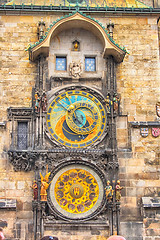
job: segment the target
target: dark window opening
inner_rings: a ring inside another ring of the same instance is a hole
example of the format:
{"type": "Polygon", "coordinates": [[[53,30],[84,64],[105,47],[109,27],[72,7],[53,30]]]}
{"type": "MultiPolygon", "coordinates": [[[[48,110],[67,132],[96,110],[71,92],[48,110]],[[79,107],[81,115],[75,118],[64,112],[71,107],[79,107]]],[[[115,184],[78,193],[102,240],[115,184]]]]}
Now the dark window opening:
{"type": "Polygon", "coordinates": [[[27,145],[28,135],[27,137],[28,133],[28,122],[18,122],[17,137],[17,148],[21,150],[26,149],[27,149],[27,145]]]}

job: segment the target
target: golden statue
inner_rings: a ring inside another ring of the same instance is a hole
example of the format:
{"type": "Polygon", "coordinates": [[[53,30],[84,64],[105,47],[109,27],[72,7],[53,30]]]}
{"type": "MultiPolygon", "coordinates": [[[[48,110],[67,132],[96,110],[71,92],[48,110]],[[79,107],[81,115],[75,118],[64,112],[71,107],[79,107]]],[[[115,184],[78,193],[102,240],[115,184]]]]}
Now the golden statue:
{"type": "Polygon", "coordinates": [[[48,172],[48,166],[46,172],[46,174],[44,178],[40,172],[41,182],[41,192],[40,193],[41,197],[41,201],[47,201],[47,190],[50,184],[48,183],[50,174],[52,173],[50,172],[48,172]]]}
{"type": "Polygon", "coordinates": [[[120,186],[120,180],[117,180],[116,189],[115,187],[116,195],[116,201],[118,201],[118,203],[121,199],[121,190],[124,188],[120,186]]]}
{"type": "Polygon", "coordinates": [[[111,184],[110,186],[110,181],[108,179],[107,183],[107,186],[105,187],[106,193],[106,199],[109,201],[111,201],[113,197],[113,195],[114,189],[113,191],[111,184]]]}
{"type": "Polygon", "coordinates": [[[79,50],[79,42],[78,41],[74,41],[73,43],[74,47],[75,48],[72,50],[77,51],[79,50]]]}

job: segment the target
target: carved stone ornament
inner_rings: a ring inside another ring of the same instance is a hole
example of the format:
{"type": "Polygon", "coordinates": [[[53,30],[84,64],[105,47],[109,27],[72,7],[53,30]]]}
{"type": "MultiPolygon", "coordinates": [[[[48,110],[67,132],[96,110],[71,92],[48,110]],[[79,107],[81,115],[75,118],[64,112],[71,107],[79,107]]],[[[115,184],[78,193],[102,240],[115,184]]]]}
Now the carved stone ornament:
{"type": "Polygon", "coordinates": [[[13,166],[15,171],[29,171],[35,169],[41,169],[46,166],[47,163],[50,169],[57,167],[59,164],[63,164],[67,161],[73,160],[77,161],[82,160],[89,161],[94,164],[103,171],[107,169],[117,169],[119,166],[117,162],[108,162],[108,156],[110,156],[111,152],[110,150],[90,149],[82,150],[84,149],[67,149],[53,148],[55,149],[47,150],[37,150],[28,151],[22,150],[24,151],[12,150],[8,151],[8,153],[9,159],[13,166]]]}
{"type": "Polygon", "coordinates": [[[158,137],[160,134],[160,128],[152,128],[152,136],[154,137],[158,137]]]}
{"type": "Polygon", "coordinates": [[[141,136],[143,137],[147,137],[148,135],[149,129],[147,128],[141,128],[140,131],[141,136]]]}
{"type": "Polygon", "coordinates": [[[119,166],[118,162],[108,162],[107,165],[107,169],[109,170],[113,169],[111,170],[115,170],[119,168],[119,166]]]}
{"type": "Polygon", "coordinates": [[[38,156],[37,155],[33,153],[23,152],[9,151],[8,153],[10,162],[11,162],[13,166],[15,171],[30,171],[32,168],[34,164],[35,160],[38,156]]]}
{"type": "Polygon", "coordinates": [[[11,107],[7,109],[8,113],[8,118],[10,121],[13,117],[17,118],[22,117],[31,117],[33,113],[33,109],[31,108],[13,108],[11,107]]]}
{"type": "Polygon", "coordinates": [[[79,79],[81,75],[82,71],[82,63],[81,62],[75,63],[77,62],[72,62],[72,64],[71,62],[69,66],[70,76],[72,76],[72,78],[77,79],[79,79]]]}

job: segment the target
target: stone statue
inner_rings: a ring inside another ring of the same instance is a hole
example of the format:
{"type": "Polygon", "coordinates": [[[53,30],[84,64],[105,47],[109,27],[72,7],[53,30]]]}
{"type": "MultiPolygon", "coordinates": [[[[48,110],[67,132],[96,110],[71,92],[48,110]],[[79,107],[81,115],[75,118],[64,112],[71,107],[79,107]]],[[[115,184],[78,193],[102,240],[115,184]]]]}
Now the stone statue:
{"type": "Polygon", "coordinates": [[[117,183],[115,188],[116,196],[116,201],[119,202],[121,198],[121,190],[124,188],[120,186],[120,180],[117,180],[117,183]]]}
{"type": "Polygon", "coordinates": [[[41,192],[40,193],[41,197],[41,201],[47,201],[47,190],[49,186],[49,182],[48,184],[50,174],[52,173],[47,171],[46,175],[45,176],[44,178],[40,172],[41,182],[41,192]]]}
{"type": "Polygon", "coordinates": [[[69,66],[70,76],[71,74],[72,78],[77,79],[79,79],[82,72],[82,63],[78,62],[80,63],[73,62],[72,63],[71,62],[69,66]]]}
{"type": "Polygon", "coordinates": [[[38,92],[35,92],[35,111],[38,113],[40,110],[40,104],[41,100],[40,96],[38,92]]]}
{"type": "Polygon", "coordinates": [[[119,108],[119,104],[120,100],[117,94],[115,94],[113,98],[113,106],[114,112],[118,113],[119,108]]]}
{"type": "Polygon", "coordinates": [[[105,100],[106,104],[107,113],[111,113],[111,109],[112,101],[110,99],[109,94],[105,100]]]}
{"type": "Polygon", "coordinates": [[[33,199],[36,200],[38,199],[38,188],[37,181],[34,180],[33,185],[31,187],[33,190],[33,199]]]}
{"type": "Polygon", "coordinates": [[[42,111],[45,112],[46,112],[47,108],[47,99],[45,91],[44,93],[43,91],[41,103],[42,105],[42,111]]]}
{"type": "Polygon", "coordinates": [[[73,44],[73,49],[74,51],[78,51],[79,49],[79,42],[78,41],[74,41],[73,44]]]}
{"type": "Polygon", "coordinates": [[[111,184],[110,186],[110,182],[108,179],[107,184],[106,188],[105,186],[106,193],[106,197],[107,201],[111,201],[113,197],[113,195],[114,189],[113,191],[111,184]]]}

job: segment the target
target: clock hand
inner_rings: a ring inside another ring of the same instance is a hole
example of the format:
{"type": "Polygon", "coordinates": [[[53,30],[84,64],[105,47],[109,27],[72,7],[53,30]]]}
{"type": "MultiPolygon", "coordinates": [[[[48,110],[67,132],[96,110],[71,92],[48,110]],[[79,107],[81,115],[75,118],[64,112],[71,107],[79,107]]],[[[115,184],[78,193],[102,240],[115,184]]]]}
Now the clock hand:
{"type": "Polygon", "coordinates": [[[59,102],[59,103],[64,109],[68,111],[69,110],[65,107],[59,102]]]}
{"type": "Polygon", "coordinates": [[[74,119],[80,123],[81,124],[82,124],[79,120],[75,112],[73,112],[74,119]]]}
{"type": "Polygon", "coordinates": [[[66,97],[67,97],[70,103],[71,105],[72,103],[69,97],[68,93],[66,93],[66,97]]]}
{"type": "Polygon", "coordinates": [[[81,124],[83,125],[83,121],[82,123],[78,118],[76,114],[76,112],[74,112],[74,116],[77,121],[81,124]]]}

